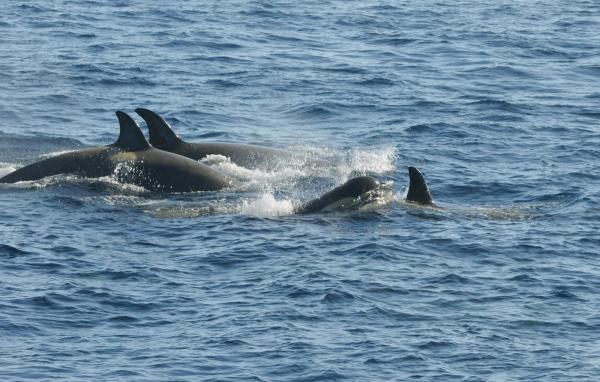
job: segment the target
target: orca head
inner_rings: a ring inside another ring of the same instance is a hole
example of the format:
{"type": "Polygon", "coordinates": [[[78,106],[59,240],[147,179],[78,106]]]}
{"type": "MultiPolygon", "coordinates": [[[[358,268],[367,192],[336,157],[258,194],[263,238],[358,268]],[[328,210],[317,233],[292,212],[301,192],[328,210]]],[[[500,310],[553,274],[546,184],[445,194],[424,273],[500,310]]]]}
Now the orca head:
{"type": "Polygon", "coordinates": [[[362,195],[368,192],[376,189],[380,186],[380,182],[373,178],[369,176],[360,176],[352,178],[342,185],[331,191],[336,193],[341,197],[357,197],[362,195]]]}

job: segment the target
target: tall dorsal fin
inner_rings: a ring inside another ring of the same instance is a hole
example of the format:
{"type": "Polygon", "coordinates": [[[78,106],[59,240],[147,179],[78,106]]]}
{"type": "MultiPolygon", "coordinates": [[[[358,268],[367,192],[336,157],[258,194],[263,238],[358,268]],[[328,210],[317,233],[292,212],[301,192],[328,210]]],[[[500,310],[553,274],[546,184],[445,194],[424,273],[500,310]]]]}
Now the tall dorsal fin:
{"type": "Polygon", "coordinates": [[[422,204],[432,204],[432,198],[427,185],[422,175],[417,168],[413,167],[408,167],[410,182],[408,193],[406,199],[408,201],[414,202],[422,204]]]}
{"type": "Polygon", "coordinates": [[[174,133],[167,121],[153,111],[143,108],[136,108],[136,113],[140,115],[145,121],[149,130],[149,140],[152,145],[159,148],[166,147],[172,147],[184,142],[174,133]]]}
{"type": "Polygon", "coordinates": [[[118,140],[113,145],[132,151],[142,150],[150,147],[149,143],[146,140],[140,128],[134,120],[127,114],[121,111],[117,111],[116,114],[118,118],[120,127],[120,132],[118,140]]]}

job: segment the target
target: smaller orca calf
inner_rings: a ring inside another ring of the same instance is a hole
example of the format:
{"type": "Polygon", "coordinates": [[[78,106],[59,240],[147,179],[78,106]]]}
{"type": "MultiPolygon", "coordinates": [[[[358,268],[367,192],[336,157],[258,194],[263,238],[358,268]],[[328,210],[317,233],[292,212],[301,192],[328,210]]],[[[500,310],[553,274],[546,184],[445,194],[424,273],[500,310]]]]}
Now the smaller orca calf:
{"type": "MultiPolygon", "coordinates": [[[[391,192],[391,185],[388,183],[381,183],[373,177],[367,176],[359,176],[352,179],[317,198],[306,203],[295,211],[296,213],[303,214],[330,211],[338,209],[357,209],[374,201],[378,198],[385,198],[387,192],[391,192]]],[[[414,167],[408,167],[410,182],[406,201],[423,205],[434,206],[432,198],[427,185],[421,173],[414,167]]]]}
{"type": "Polygon", "coordinates": [[[317,198],[308,202],[295,211],[300,214],[304,214],[348,208],[352,208],[356,209],[367,204],[391,188],[386,184],[382,184],[374,178],[369,176],[359,176],[352,179],[317,198]]]}
{"type": "Polygon", "coordinates": [[[221,155],[229,158],[233,163],[250,169],[259,168],[275,164],[282,159],[292,155],[287,151],[254,145],[244,144],[214,142],[192,143],[185,142],[177,136],[167,121],[155,112],[144,108],[138,108],[135,110],[145,121],[149,131],[149,140],[151,145],[156,148],[181,155],[196,160],[200,160],[210,155],[221,155]]]}

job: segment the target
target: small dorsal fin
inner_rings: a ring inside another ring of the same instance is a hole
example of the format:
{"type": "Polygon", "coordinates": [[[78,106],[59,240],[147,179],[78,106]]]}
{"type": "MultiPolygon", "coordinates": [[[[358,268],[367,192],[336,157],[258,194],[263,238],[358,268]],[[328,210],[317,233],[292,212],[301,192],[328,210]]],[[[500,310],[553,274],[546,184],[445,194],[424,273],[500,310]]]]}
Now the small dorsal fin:
{"type": "Polygon", "coordinates": [[[172,147],[184,143],[174,132],[168,122],[156,113],[150,110],[143,108],[136,108],[136,113],[140,115],[145,121],[149,130],[149,140],[152,145],[159,148],[167,147],[172,147]]]}
{"type": "Polygon", "coordinates": [[[432,198],[427,185],[422,175],[417,168],[413,167],[408,167],[410,182],[408,193],[406,199],[408,201],[414,202],[422,204],[432,204],[432,198]]]}
{"type": "Polygon", "coordinates": [[[149,143],[146,140],[140,128],[134,120],[127,114],[121,111],[117,111],[116,114],[118,118],[120,127],[120,132],[118,140],[112,145],[133,151],[142,150],[150,147],[149,143]]]}

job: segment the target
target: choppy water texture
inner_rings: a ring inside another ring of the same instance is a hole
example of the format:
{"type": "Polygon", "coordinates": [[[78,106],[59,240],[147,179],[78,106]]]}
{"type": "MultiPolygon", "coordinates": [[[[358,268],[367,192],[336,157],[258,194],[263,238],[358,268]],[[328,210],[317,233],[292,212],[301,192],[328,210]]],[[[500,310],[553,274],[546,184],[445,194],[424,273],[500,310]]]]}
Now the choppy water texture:
{"type": "Polygon", "coordinates": [[[51,153],[114,142],[118,131],[114,111],[146,107],[163,114],[186,140],[244,142],[291,149],[306,160],[263,171],[240,168],[218,157],[208,163],[245,181],[243,188],[217,193],[158,195],[108,179],[88,180],[67,176],[0,188],[0,380],[5,381],[40,380],[181,381],[367,381],[400,380],[453,381],[597,381],[600,374],[600,216],[600,7],[597,1],[400,2],[388,1],[189,1],[168,5],[153,1],[2,1],[0,5],[0,170],[2,174],[51,153]],[[360,173],[394,181],[395,202],[370,211],[291,216],[292,207],[360,173]],[[402,202],[408,164],[421,168],[442,210],[416,208],[402,202]]]}

